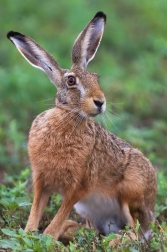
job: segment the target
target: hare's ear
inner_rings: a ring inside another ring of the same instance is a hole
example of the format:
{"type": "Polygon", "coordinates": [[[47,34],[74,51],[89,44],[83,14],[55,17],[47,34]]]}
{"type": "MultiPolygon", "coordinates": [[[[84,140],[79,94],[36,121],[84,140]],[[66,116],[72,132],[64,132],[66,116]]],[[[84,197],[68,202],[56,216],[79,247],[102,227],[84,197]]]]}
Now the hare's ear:
{"type": "Polygon", "coordinates": [[[31,65],[44,71],[55,85],[59,86],[59,85],[61,81],[61,70],[58,65],[54,58],[45,50],[42,47],[29,37],[17,32],[11,31],[7,33],[7,38],[11,40],[11,41],[22,55],[31,65]]]}
{"type": "Polygon", "coordinates": [[[106,15],[102,12],[98,12],[79,35],[76,40],[73,47],[72,52],[72,61],[73,67],[77,66],[83,69],[86,69],[88,63],[93,59],[101,41],[106,21],[106,15]]]}

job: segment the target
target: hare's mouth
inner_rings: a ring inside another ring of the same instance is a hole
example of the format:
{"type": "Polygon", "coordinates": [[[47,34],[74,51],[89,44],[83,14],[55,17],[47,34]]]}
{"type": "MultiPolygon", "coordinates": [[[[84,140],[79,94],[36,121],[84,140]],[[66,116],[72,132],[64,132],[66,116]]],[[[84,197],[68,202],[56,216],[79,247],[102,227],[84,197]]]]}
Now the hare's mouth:
{"type": "Polygon", "coordinates": [[[104,113],[101,109],[100,111],[98,111],[94,113],[90,113],[89,116],[91,117],[95,117],[99,115],[99,114],[103,114],[104,113]]]}
{"type": "Polygon", "coordinates": [[[103,114],[104,113],[106,108],[106,104],[104,100],[104,102],[100,102],[95,100],[93,101],[94,103],[94,110],[91,114],[90,112],[90,116],[94,117],[100,114],[103,114]]]}
{"type": "Polygon", "coordinates": [[[99,114],[103,114],[105,110],[106,109],[101,109],[103,108],[92,111],[86,112],[88,113],[81,111],[79,112],[80,116],[85,117],[85,118],[88,117],[95,117],[99,115],[99,114]]]}

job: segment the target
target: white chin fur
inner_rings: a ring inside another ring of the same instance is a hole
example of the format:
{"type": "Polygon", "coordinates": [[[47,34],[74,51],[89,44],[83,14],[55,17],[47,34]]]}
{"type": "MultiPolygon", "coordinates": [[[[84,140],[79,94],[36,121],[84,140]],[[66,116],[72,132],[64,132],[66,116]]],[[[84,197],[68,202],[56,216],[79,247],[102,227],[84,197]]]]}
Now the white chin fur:
{"type": "Polygon", "coordinates": [[[102,106],[101,114],[102,113],[104,113],[106,109],[106,104],[105,102],[102,106]]]}

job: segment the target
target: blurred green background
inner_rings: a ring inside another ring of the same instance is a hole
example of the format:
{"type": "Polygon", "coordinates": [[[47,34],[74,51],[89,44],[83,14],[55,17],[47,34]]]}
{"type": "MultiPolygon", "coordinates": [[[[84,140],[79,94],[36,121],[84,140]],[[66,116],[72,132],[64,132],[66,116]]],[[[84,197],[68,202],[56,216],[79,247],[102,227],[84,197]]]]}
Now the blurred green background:
{"type": "MultiPolygon", "coordinates": [[[[29,165],[28,161],[26,145],[29,129],[34,118],[41,112],[54,106],[54,99],[56,90],[45,74],[29,65],[6,37],[6,33],[11,30],[18,31],[31,37],[39,43],[56,58],[62,68],[70,68],[71,62],[70,56],[73,43],[79,33],[99,9],[107,14],[107,22],[105,32],[100,46],[95,58],[88,66],[89,71],[97,72],[100,77],[100,84],[106,95],[108,103],[108,111],[105,118],[105,127],[144,152],[158,170],[162,170],[167,177],[167,61],[167,7],[166,0],[118,0],[108,0],[104,1],[98,0],[81,0],[61,1],[53,0],[47,1],[41,0],[31,1],[9,0],[0,2],[0,122],[0,172],[18,173],[29,165]]],[[[98,119],[103,122],[102,117],[98,119]]]]}

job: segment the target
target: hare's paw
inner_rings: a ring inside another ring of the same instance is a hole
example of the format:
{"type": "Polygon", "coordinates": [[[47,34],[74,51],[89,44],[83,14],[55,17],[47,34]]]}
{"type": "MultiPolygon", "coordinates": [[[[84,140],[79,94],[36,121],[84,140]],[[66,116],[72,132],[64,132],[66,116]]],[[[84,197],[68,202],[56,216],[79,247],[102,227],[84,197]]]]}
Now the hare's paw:
{"type": "Polygon", "coordinates": [[[74,239],[74,236],[76,232],[77,229],[81,229],[82,227],[82,225],[78,224],[78,223],[71,220],[66,220],[66,221],[63,225],[61,229],[60,234],[58,240],[62,242],[62,243],[66,245],[67,244],[71,241],[75,240],[74,239]]]}

